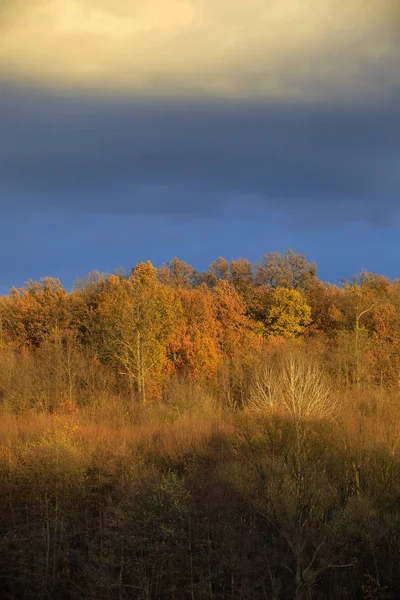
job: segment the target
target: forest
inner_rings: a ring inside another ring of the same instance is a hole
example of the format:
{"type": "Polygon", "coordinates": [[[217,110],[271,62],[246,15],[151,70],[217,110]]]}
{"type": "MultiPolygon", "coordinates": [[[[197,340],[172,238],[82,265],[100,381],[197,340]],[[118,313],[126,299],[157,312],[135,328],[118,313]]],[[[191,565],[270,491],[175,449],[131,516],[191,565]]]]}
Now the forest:
{"type": "Polygon", "coordinates": [[[400,595],[400,280],[364,271],[337,286],[318,279],[316,264],[291,250],[264,255],[255,266],[246,259],[217,259],[202,273],[176,257],[158,268],[149,262],[136,264],[130,273],[91,273],[67,292],[57,278],[30,281],[0,299],[0,600],[54,599],[323,600],[395,600],[400,595]]]}

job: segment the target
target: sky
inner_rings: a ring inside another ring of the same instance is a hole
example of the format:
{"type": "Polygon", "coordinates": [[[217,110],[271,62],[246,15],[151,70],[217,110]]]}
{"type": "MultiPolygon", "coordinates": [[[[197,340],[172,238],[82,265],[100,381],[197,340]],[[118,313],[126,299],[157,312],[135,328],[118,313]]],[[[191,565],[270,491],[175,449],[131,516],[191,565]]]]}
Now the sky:
{"type": "Polygon", "coordinates": [[[139,3],[121,0],[0,0],[0,293],[46,276],[59,277],[67,288],[94,269],[110,273],[122,267],[129,271],[137,262],[150,260],[157,266],[177,256],[202,271],[219,256],[250,259],[254,264],[265,253],[291,248],[317,262],[321,279],[337,282],[364,269],[400,278],[400,2],[396,0],[349,0],[340,7],[334,0],[153,0],[139,3]]]}

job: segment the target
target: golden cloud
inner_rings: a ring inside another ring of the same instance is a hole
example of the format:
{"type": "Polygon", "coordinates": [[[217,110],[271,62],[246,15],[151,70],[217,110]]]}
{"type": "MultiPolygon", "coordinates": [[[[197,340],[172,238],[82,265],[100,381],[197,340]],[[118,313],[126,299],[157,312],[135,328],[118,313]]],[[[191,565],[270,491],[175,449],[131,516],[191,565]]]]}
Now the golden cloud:
{"type": "Polygon", "coordinates": [[[0,76],[45,85],[155,95],[161,94],[212,95],[227,97],[302,97],[342,93],[378,93],[382,87],[400,83],[397,62],[400,56],[396,31],[400,21],[395,2],[391,0],[347,1],[339,4],[333,0],[148,0],[142,3],[129,0],[11,0],[3,4],[0,8],[0,76]]]}

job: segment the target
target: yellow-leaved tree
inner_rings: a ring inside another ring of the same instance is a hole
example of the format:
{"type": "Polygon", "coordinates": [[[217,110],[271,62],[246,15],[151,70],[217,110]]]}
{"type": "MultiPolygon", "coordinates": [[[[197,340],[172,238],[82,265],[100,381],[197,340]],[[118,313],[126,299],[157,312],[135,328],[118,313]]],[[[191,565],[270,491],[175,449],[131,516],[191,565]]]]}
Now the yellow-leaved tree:
{"type": "Polygon", "coordinates": [[[181,315],[181,305],[174,291],[158,280],[156,268],[150,262],[137,264],[128,280],[114,275],[109,278],[109,286],[101,293],[101,303],[99,308],[103,325],[105,355],[115,364],[119,374],[125,377],[131,390],[135,390],[141,402],[145,403],[149,390],[153,395],[157,395],[165,366],[167,362],[167,346],[180,323],[181,315]]]}
{"type": "Polygon", "coordinates": [[[298,290],[279,287],[270,292],[269,309],[265,322],[266,330],[270,336],[280,336],[292,339],[296,338],[302,334],[307,326],[311,323],[311,308],[307,303],[303,293],[298,290]]]}

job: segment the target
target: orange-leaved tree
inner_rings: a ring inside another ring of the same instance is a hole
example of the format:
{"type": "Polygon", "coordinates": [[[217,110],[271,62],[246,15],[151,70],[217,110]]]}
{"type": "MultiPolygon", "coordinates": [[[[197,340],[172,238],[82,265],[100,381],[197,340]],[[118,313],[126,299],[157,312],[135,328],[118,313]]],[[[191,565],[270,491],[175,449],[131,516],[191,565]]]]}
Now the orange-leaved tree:
{"type": "Polygon", "coordinates": [[[282,287],[307,291],[315,284],[316,280],[317,265],[313,262],[309,262],[304,255],[298,254],[289,248],[285,253],[281,254],[277,252],[267,254],[262,257],[260,262],[256,268],[256,283],[271,289],[282,287]]]}
{"type": "Polygon", "coordinates": [[[193,289],[180,288],[177,292],[180,299],[183,311],[183,318],[171,341],[170,348],[170,356],[171,364],[176,372],[189,375],[195,379],[208,379],[214,376],[218,368],[221,358],[220,338],[221,334],[221,325],[218,320],[215,300],[212,292],[204,283],[193,289]]]}
{"type": "Polygon", "coordinates": [[[244,300],[235,288],[233,284],[225,280],[220,280],[213,289],[217,317],[220,324],[220,343],[222,352],[230,358],[244,347],[248,347],[252,344],[259,344],[259,337],[256,335],[257,325],[253,319],[247,315],[247,308],[244,300]]]}
{"type": "Polygon", "coordinates": [[[368,353],[369,373],[369,377],[372,382],[381,386],[392,387],[398,387],[400,382],[400,337],[399,330],[400,320],[393,303],[387,302],[376,306],[372,312],[373,326],[373,332],[371,336],[368,353]]]}
{"type": "Polygon", "coordinates": [[[68,296],[59,280],[47,277],[38,282],[30,280],[23,288],[12,288],[10,294],[2,299],[1,307],[2,317],[2,328],[4,337],[10,342],[20,348],[33,349],[38,348],[45,339],[56,330],[59,331],[69,327],[70,323],[70,316],[68,308],[68,296]]]}
{"type": "Polygon", "coordinates": [[[157,269],[158,277],[160,281],[174,288],[180,287],[187,288],[191,288],[198,284],[200,277],[199,273],[190,265],[174,256],[173,259],[157,269]]]}

